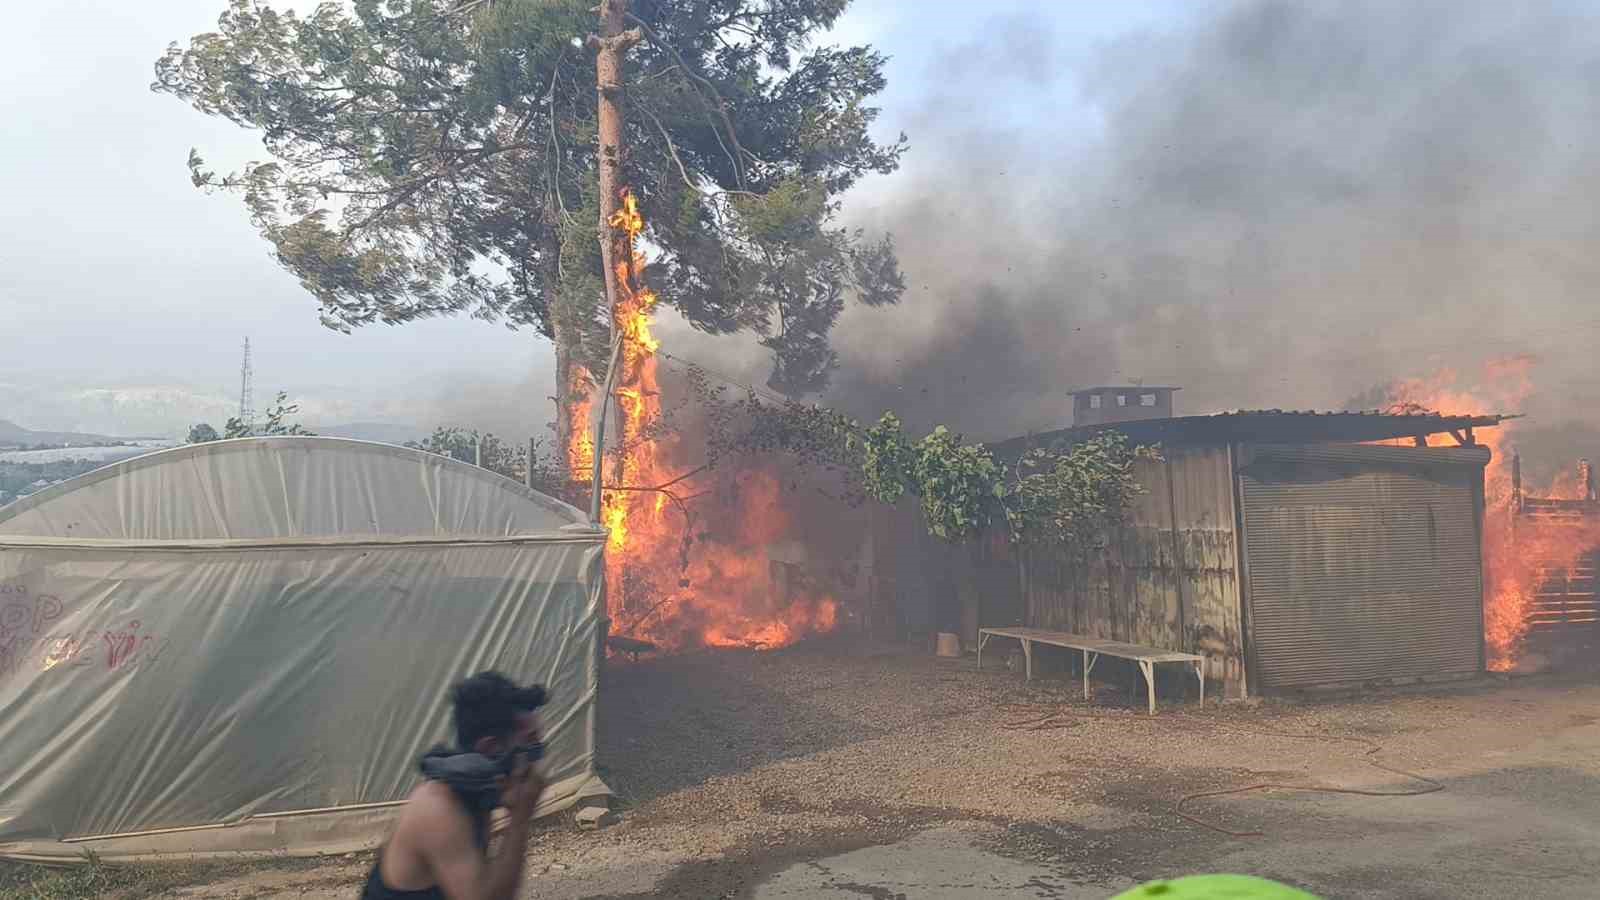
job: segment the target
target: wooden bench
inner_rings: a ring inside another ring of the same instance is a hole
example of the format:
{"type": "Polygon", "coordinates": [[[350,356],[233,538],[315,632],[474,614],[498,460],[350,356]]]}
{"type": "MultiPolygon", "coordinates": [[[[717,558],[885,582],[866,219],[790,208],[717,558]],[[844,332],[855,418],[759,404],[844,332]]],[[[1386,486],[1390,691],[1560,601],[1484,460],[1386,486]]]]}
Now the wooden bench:
{"type": "Polygon", "coordinates": [[[1037,643],[1081,651],[1084,657],[1083,674],[1084,700],[1090,699],[1089,675],[1098,657],[1105,655],[1132,660],[1138,664],[1147,686],[1149,713],[1155,713],[1154,665],[1162,663],[1184,663],[1192,665],[1200,685],[1200,706],[1204,701],[1204,655],[1173,651],[1049,630],[1015,627],[981,628],[977,650],[978,666],[981,670],[983,648],[992,637],[1014,638],[1021,642],[1025,659],[1027,679],[1031,680],[1032,662],[1032,644],[1037,643]]]}

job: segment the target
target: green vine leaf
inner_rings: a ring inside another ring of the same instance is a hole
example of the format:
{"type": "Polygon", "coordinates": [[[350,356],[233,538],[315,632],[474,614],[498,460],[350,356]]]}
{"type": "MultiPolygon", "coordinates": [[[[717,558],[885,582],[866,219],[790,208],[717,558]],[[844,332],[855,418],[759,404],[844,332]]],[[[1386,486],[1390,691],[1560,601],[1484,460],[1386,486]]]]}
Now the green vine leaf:
{"type": "Polygon", "coordinates": [[[1007,468],[983,444],[968,444],[943,425],[913,441],[894,412],[887,412],[867,428],[834,410],[795,402],[765,404],[753,393],[731,403],[723,399],[723,392],[698,373],[691,373],[691,383],[707,409],[709,465],[733,454],[778,452],[846,475],[851,497],[895,504],[907,496],[918,497],[928,532],[949,542],[971,539],[994,527],[1004,527],[1013,543],[1051,545],[1078,559],[1101,550],[1105,538],[1124,523],[1129,506],[1142,491],[1134,469],[1138,460],[1160,460],[1159,447],[1131,446],[1120,432],[1105,432],[1061,450],[1032,449],[1007,468]]]}

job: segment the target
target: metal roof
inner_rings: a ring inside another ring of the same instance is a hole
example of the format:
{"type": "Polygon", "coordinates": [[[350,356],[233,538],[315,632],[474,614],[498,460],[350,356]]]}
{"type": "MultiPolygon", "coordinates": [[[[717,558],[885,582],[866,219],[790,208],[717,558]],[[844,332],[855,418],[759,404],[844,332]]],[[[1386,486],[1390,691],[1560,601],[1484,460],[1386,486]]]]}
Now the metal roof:
{"type": "Polygon", "coordinates": [[[1157,418],[1076,427],[1010,439],[993,445],[1000,452],[1065,442],[1074,443],[1106,430],[1120,431],[1136,444],[1312,443],[1323,442],[1356,443],[1457,432],[1466,438],[1469,429],[1494,426],[1517,416],[1494,414],[1465,415],[1417,414],[1395,414],[1376,411],[1344,412],[1288,411],[1275,409],[1238,411],[1211,415],[1157,418]]]}

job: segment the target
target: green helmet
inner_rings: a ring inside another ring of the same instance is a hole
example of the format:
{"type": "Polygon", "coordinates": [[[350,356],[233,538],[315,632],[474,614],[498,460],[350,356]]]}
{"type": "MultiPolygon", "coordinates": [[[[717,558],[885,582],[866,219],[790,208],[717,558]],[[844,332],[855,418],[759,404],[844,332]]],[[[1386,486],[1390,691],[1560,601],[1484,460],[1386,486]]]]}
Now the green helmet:
{"type": "Polygon", "coordinates": [[[1188,876],[1179,879],[1154,881],[1138,886],[1116,896],[1113,900],[1237,900],[1318,900],[1314,895],[1285,885],[1252,876],[1225,874],[1188,876]]]}

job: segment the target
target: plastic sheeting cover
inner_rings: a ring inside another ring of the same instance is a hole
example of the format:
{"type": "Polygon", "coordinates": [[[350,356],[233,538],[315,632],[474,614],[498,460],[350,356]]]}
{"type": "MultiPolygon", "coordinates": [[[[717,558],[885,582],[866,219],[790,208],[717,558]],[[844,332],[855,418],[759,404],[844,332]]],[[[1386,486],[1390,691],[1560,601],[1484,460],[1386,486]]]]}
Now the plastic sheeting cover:
{"type": "Polygon", "coordinates": [[[537,534],[588,521],[579,510],[488,471],[433,454],[389,445],[320,437],[276,437],[233,440],[187,446],[149,454],[99,469],[0,508],[0,534],[133,540],[240,539],[379,536],[456,538],[537,534]]]}
{"type": "MultiPolygon", "coordinates": [[[[0,510],[0,854],[38,856],[47,842],[244,822],[252,817],[393,803],[415,784],[418,753],[448,736],[448,687],[461,677],[489,667],[548,686],[546,775],[569,800],[592,777],[602,533],[554,528],[583,520],[576,510],[469,466],[394,448],[314,439],[265,439],[170,451],[102,470],[25,507],[0,510]],[[443,521],[465,528],[468,540],[448,534],[443,521]],[[314,510],[326,502],[342,505],[343,514],[314,510]],[[204,517],[184,504],[214,504],[204,517]],[[533,533],[502,533],[523,526],[544,527],[533,533]]],[[[318,849],[311,843],[267,848],[292,853],[318,849]]],[[[228,849],[222,829],[205,846],[228,849]]]]}

